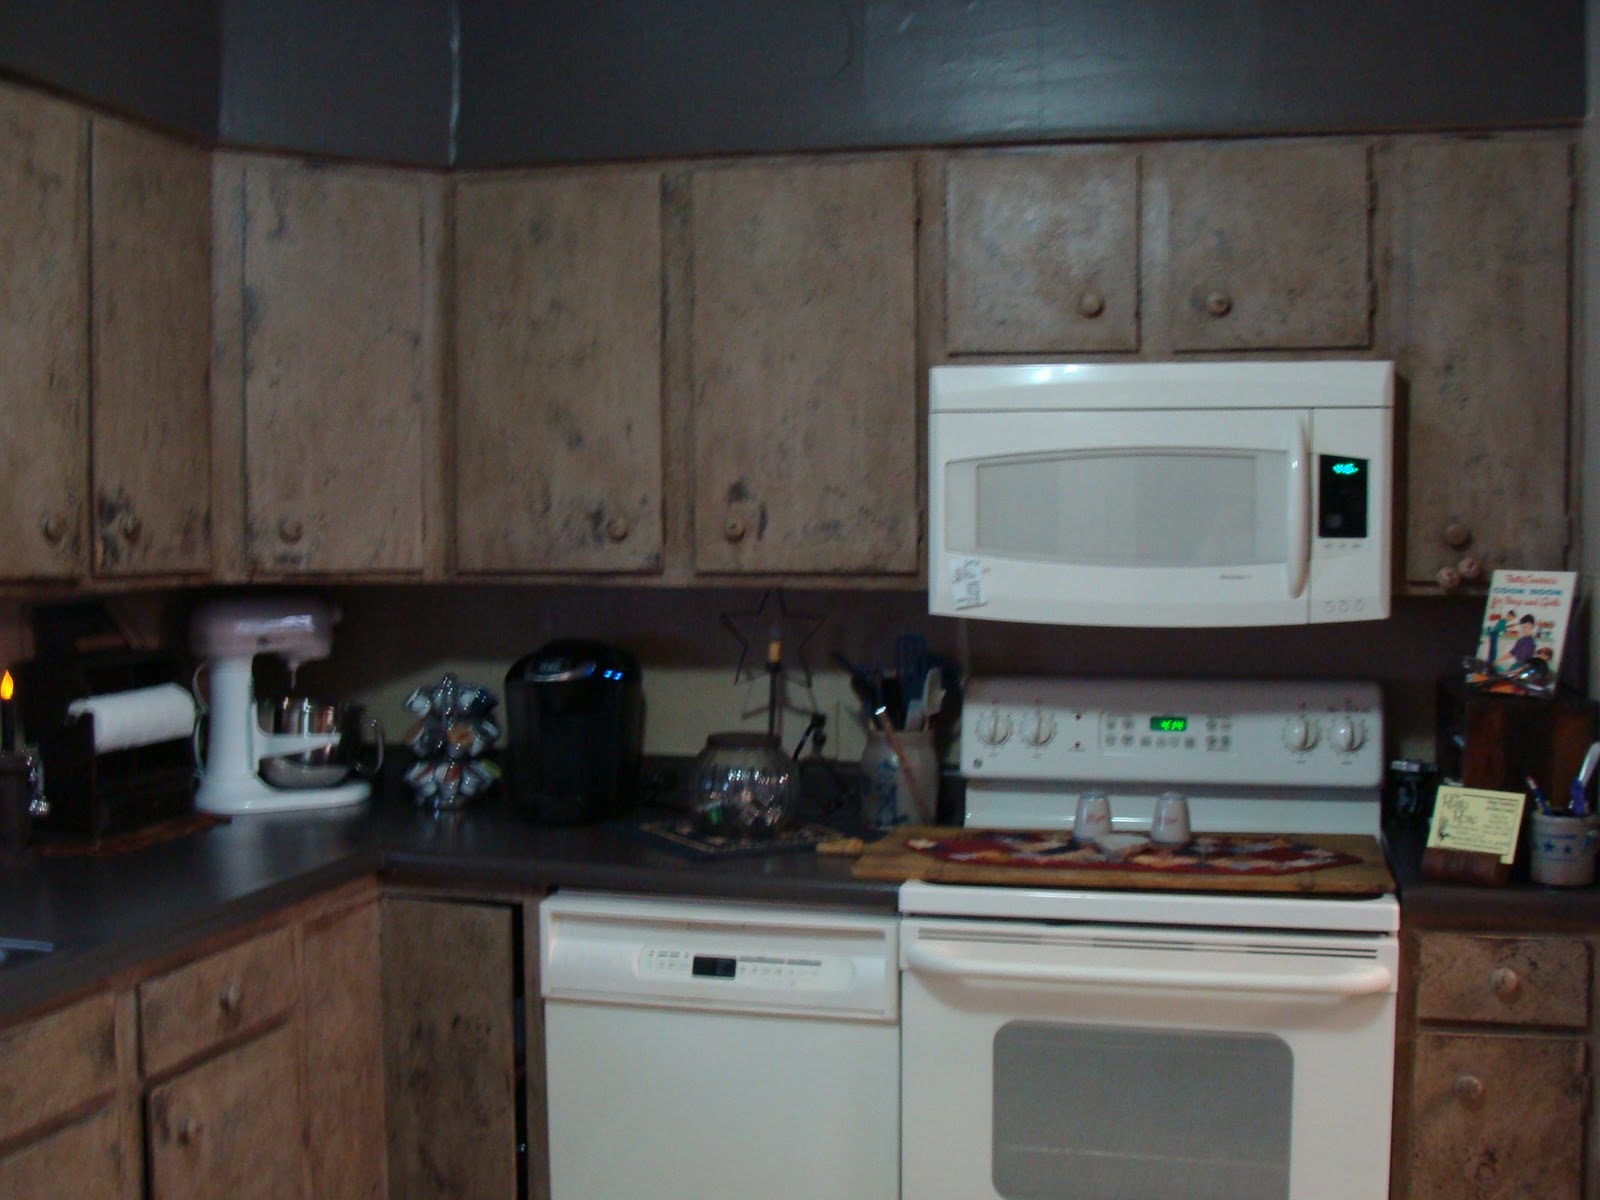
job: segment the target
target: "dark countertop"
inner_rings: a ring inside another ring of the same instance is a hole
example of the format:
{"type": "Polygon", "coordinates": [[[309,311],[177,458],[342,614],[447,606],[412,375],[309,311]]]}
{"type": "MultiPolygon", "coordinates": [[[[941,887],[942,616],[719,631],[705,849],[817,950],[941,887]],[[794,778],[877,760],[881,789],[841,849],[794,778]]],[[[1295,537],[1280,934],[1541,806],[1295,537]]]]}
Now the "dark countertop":
{"type": "MultiPolygon", "coordinates": [[[[570,827],[538,827],[491,802],[445,818],[429,815],[401,796],[340,813],[243,817],[135,852],[110,857],[31,857],[6,866],[0,876],[0,936],[48,940],[62,947],[54,955],[0,972],[0,1021],[93,987],[102,980],[341,884],[376,872],[387,881],[493,891],[535,891],[567,887],[895,911],[897,885],[853,879],[850,860],[800,851],[703,863],[651,844],[611,824],[570,827]]],[[[1525,870],[1503,889],[1427,881],[1420,876],[1421,830],[1397,830],[1386,838],[1408,926],[1508,932],[1600,931],[1600,887],[1552,888],[1527,883],[1525,870]]]]}
{"type": "Polygon", "coordinates": [[[403,797],[334,813],[238,817],[209,829],[122,855],[102,857],[47,857],[35,853],[0,870],[0,936],[47,940],[61,947],[53,955],[0,971],[0,1021],[92,987],[104,979],[374,871],[399,882],[534,892],[560,886],[895,911],[896,886],[852,879],[850,860],[797,851],[703,863],[651,844],[613,825],[542,828],[493,803],[441,818],[421,811],[403,797]]]}
{"type": "Polygon", "coordinates": [[[1555,887],[1529,882],[1524,851],[1520,852],[1509,882],[1501,887],[1429,880],[1422,877],[1421,858],[1427,830],[1410,828],[1386,830],[1385,839],[1391,865],[1401,894],[1403,927],[1467,930],[1505,934],[1600,932],[1600,884],[1583,887],[1555,887]]]}

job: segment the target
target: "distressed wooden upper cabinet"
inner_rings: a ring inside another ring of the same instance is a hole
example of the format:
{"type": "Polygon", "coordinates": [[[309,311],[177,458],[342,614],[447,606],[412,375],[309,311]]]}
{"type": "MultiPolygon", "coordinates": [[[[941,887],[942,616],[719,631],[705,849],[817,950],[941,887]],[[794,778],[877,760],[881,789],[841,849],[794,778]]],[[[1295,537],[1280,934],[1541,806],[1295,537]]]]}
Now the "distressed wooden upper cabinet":
{"type": "Polygon", "coordinates": [[[954,153],[947,162],[944,204],[947,246],[945,290],[946,346],[949,354],[1132,351],[1139,347],[1139,154],[1128,148],[1081,147],[1038,151],[954,153]]]}
{"type": "Polygon", "coordinates": [[[218,329],[213,365],[219,462],[244,462],[243,499],[227,493],[238,485],[231,470],[220,471],[215,508],[242,521],[242,574],[257,577],[316,575],[413,577],[442,571],[442,359],[440,287],[445,180],[428,172],[225,156],[216,180],[216,310],[218,329]]]}
{"type": "Polygon", "coordinates": [[[0,83],[0,425],[7,433],[0,441],[0,579],[72,579],[87,569],[85,531],[88,490],[88,118],[84,109],[20,88],[0,83]]]}
{"type": "Polygon", "coordinates": [[[1402,382],[1406,435],[1402,499],[1405,522],[1404,580],[1413,587],[1454,586],[1464,558],[1486,573],[1496,568],[1560,569],[1566,565],[1568,545],[1568,437],[1570,281],[1572,254],[1572,140],[1568,134],[1505,135],[1486,138],[1440,137],[1400,139],[1385,148],[1378,161],[1392,352],[1402,382]]]}
{"type": "Polygon", "coordinates": [[[695,470],[693,527],[694,567],[702,573],[863,574],[914,573],[919,561],[918,388],[915,317],[916,185],[912,161],[905,155],[798,163],[719,166],[695,171],[692,178],[692,417],[695,470]]]}
{"type": "Polygon", "coordinates": [[[1168,316],[1172,348],[1177,351],[1219,351],[1363,348],[1372,344],[1370,153],[1366,143],[1309,141],[1238,144],[1201,143],[1171,147],[1152,159],[1165,190],[1167,217],[1168,316]]]}
{"type": "Polygon", "coordinates": [[[655,169],[614,169],[461,179],[455,187],[457,567],[464,572],[660,572],[662,565],[662,179],[655,169]]]}
{"type": "Polygon", "coordinates": [[[204,573],[211,567],[210,514],[211,479],[208,371],[210,359],[210,156],[205,150],[119,120],[95,116],[92,129],[92,380],[93,386],[94,572],[101,577],[204,573]]]}

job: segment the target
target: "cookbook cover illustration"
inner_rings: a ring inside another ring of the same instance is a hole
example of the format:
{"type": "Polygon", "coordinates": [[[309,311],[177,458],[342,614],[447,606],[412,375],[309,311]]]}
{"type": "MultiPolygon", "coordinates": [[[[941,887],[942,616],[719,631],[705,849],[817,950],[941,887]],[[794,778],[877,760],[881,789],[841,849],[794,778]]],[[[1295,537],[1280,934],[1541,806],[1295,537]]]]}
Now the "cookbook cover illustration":
{"type": "Polygon", "coordinates": [[[1560,669],[1562,654],[1576,587],[1576,573],[1496,570],[1491,578],[1474,671],[1468,681],[1478,683],[1514,673],[1538,658],[1548,667],[1547,677],[1553,681],[1560,669]]]}

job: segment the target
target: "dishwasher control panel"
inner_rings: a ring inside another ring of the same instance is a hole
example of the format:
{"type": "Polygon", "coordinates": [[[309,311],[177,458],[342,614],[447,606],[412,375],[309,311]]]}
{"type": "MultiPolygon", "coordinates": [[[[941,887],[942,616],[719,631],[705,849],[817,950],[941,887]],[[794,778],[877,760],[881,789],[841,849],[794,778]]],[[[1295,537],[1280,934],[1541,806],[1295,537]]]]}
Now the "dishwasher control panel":
{"type": "Polygon", "coordinates": [[[562,892],[540,903],[541,991],[547,1001],[573,1001],[706,1010],[828,1015],[838,1018],[881,1021],[898,1019],[898,925],[895,918],[767,904],[562,892]]]}
{"type": "Polygon", "coordinates": [[[695,978],[724,981],[731,986],[770,988],[837,987],[848,984],[852,965],[848,959],[812,957],[783,957],[761,954],[700,953],[681,947],[647,946],[639,954],[639,971],[643,976],[674,979],[695,978]]]}

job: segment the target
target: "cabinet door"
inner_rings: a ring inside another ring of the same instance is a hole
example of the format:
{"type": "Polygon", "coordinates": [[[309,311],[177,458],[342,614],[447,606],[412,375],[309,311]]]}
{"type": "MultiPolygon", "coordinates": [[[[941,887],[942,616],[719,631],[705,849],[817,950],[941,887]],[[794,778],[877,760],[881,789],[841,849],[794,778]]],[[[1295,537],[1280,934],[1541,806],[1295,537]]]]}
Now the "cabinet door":
{"type": "Polygon", "coordinates": [[[1307,142],[1294,144],[1227,145],[1203,144],[1173,149],[1165,160],[1168,174],[1170,295],[1168,303],[1173,348],[1188,351],[1367,347],[1371,344],[1370,183],[1369,154],[1366,144],[1307,142]]]}
{"type": "Polygon", "coordinates": [[[311,1195],[320,1200],[380,1200],[387,1195],[384,1107],[383,1029],[378,903],[372,902],[307,925],[302,941],[303,1003],[311,1195]]]}
{"type": "Polygon", "coordinates": [[[0,426],[6,433],[0,440],[0,578],[74,578],[85,569],[84,519],[87,499],[88,307],[87,116],[79,108],[0,82],[0,426]]]}
{"type": "Polygon", "coordinates": [[[952,156],[947,165],[945,204],[947,243],[946,292],[947,347],[950,353],[1129,351],[1138,349],[1138,153],[1127,149],[1076,148],[1043,152],[968,153],[952,156]]]}
{"type": "Polygon", "coordinates": [[[490,904],[386,898],[382,902],[382,943],[389,1195],[397,1200],[516,1196],[518,1122],[515,1083],[514,924],[511,908],[490,904]]]}
{"type": "Polygon", "coordinates": [[[1584,1115],[1588,1085],[1584,1043],[1573,1039],[1429,1033],[1417,1037],[1412,1105],[1411,1200],[1523,1200],[1577,1200],[1581,1196],[1585,1147],[1584,1115]]]}
{"type": "Polygon", "coordinates": [[[1380,163],[1380,190],[1389,225],[1386,252],[1394,356],[1404,387],[1408,421],[1404,483],[1406,521],[1405,580],[1412,585],[1436,585],[1441,571],[1469,556],[1482,568],[1560,569],[1566,562],[1572,166],[1570,138],[1556,135],[1406,140],[1380,163]]]}
{"type": "Polygon", "coordinates": [[[94,118],[92,166],[94,541],[95,574],[106,577],[206,571],[210,566],[210,442],[208,373],[210,357],[210,161],[207,152],[116,119],[94,118]]]}
{"type": "Polygon", "coordinates": [[[151,1200],[238,1200],[239,1196],[271,1200],[305,1196],[305,1120],[299,1100],[298,1045],[292,1025],[283,1025],[255,1040],[223,1053],[151,1089],[147,1099],[148,1161],[151,1200]]]}
{"type": "Polygon", "coordinates": [[[909,158],[712,168],[696,172],[692,180],[694,524],[695,567],[701,572],[910,574],[918,568],[918,387],[915,336],[915,178],[909,158]]]}
{"type": "Polygon", "coordinates": [[[430,475],[440,450],[437,425],[441,391],[437,347],[437,178],[418,172],[266,161],[249,164],[244,174],[243,349],[244,458],[247,478],[247,540],[250,565],[257,574],[337,573],[416,574],[425,569],[430,475]]]}
{"type": "Polygon", "coordinates": [[[660,173],[652,170],[618,170],[463,180],[455,192],[457,418],[456,422],[457,564],[467,572],[566,571],[659,571],[662,563],[662,234],[660,173]]]}
{"type": "MultiPolygon", "coordinates": [[[[0,1196],[38,1200],[118,1200],[138,1193],[124,1188],[120,1122],[114,1109],[108,1107],[0,1156],[0,1196]]],[[[130,1179],[138,1172],[129,1170],[130,1179]]]]}

